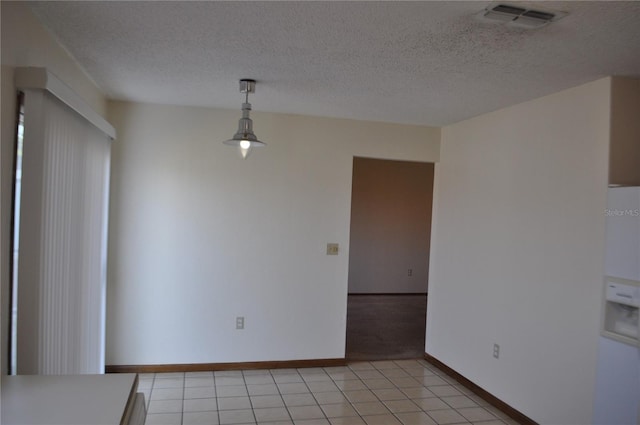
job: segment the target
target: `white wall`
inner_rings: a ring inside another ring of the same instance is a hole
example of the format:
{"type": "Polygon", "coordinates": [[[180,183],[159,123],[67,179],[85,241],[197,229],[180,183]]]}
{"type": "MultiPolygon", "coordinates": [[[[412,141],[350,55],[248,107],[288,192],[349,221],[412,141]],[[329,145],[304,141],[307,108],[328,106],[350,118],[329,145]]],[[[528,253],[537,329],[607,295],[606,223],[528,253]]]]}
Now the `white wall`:
{"type": "Polygon", "coordinates": [[[583,424],[591,422],[601,304],[608,152],[610,78],[598,81],[458,123],[442,130],[441,162],[436,167],[426,346],[426,351],[494,395],[539,423],[558,424],[583,424]],[[500,359],[492,358],[493,343],[501,344],[500,359]]]}
{"type": "Polygon", "coordinates": [[[109,118],[118,131],[119,141],[113,145],[108,282],[107,364],[162,364],[344,358],[352,161],[354,156],[424,161],[438,161],[440,130],[431,128],[253,112],[255,130],[269,145],[242,161],[234,149],[220,143],[234,134],[241,111],[111,102],[109,118]],[[339,256],[325,256],[326,242],[339,242],[341,249],[339,256]],[[246,316],[246,330],[235,331],[235,316],[246,316]]]}
{"type": "Polygon", "coordinates": [[[1,314],[0,333],[1,337],[0,358],[0,371],[6,374],[7,364],[6,358],[8,335],[10,272],[9,268],[10,254],[10,235],[12,188],[15,134],[16,128],[15,122],[16,94],[14,83],[14,67],[32,66],[46,67],[81,96],[98,112],[102,114],[106,111],[106,100],[101,92],[76,63],[39,22],[29,9],[27,2],[15,2],[1,1],[0,5],[1,25],[1,62],[2,66],[1,77],[1,153],[0,176],[1,191],[0,238],[0,310],[1,314]]]}

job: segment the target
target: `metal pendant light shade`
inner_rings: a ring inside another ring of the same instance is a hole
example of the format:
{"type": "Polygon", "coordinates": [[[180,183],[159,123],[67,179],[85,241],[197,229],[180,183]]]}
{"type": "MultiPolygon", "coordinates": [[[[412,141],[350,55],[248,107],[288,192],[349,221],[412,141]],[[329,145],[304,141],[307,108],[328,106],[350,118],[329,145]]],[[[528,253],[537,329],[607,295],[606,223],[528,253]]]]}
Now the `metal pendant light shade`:
{"type": "Polygon", "coordinates": [[[232,138],[223,142],[224,144],[239,147],[242,158],[245,159],[250,155],[252,148],[266,146],[266,143],[259,141],[253,131],[253,123],[250,117],[251,105],[248,101],[248,94],[255,92],[255,80],[240,80],[240,92],[246,94],[245,101],[242,105],[242,118],[240,118],[237,131],[232,138]]]}

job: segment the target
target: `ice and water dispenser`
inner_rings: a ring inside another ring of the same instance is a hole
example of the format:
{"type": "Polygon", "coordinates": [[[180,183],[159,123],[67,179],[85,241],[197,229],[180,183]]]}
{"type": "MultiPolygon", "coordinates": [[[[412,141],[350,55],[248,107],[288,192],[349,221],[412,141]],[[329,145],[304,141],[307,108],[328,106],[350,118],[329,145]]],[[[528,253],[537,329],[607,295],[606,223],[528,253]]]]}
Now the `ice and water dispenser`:
{"type": "Polygon", "coordinates": [[[605,307],[603,329],[602,331],[603,335],[627,344],[640,346],[640,282],[636,281],[612,277],[607,277],[605,281],[605,307]]]}

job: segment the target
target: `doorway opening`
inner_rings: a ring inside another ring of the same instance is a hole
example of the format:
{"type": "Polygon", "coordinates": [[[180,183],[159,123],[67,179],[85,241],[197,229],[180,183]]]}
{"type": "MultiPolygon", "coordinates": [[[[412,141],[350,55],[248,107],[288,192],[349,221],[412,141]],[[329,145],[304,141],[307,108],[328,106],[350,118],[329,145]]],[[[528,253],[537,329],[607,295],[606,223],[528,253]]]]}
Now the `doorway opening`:
{"type": "Polygon", "coordinates": [[[433,188],[434,164],[417,162],[388,160],[354,157],[353,166],[351,222],[348,288],[346,356],[349,360],[386,360],[422,357],[425,351],[426,313],[433,188]]]}

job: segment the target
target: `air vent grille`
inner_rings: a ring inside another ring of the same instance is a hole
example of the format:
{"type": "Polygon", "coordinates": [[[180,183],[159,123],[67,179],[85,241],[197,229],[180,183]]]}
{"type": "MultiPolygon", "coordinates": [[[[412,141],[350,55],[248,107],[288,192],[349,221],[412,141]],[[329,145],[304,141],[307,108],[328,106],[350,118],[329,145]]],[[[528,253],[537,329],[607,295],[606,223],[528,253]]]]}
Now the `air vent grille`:
{"type": "Polygon", "coordinates": [[[547,25],[549,22],[556,21],[566,15],[566,13],[529,9],[504,3],[494,3],[486,8],[483,12],[482,16],[486,19],[491,21],[504,23],[511,26],[526,28],[538,28],[547,25]]]}
{"type": "Polygon", "coordinates": [[[520,15],[526,12],[528,10],[517,7],[503,4],[499,4],[491,9],[495,12],[497,12],[515,15],[520,15]]]}
{"type": "Polygon", "coordinates": [[[533,10],[529,10],[523,13],[522,12],[522,16],[526,16],[526,17],[539,19],[549,21],[553,20],[555,16],[555,14],[547,12],[533,10]]]}

